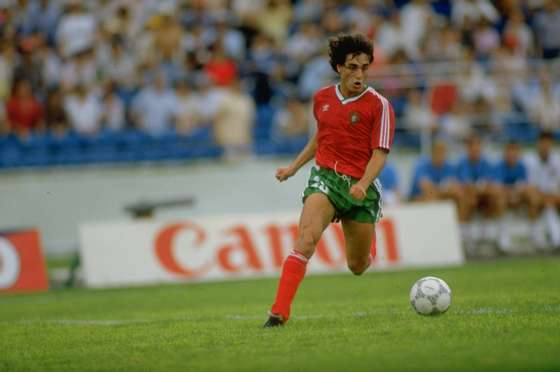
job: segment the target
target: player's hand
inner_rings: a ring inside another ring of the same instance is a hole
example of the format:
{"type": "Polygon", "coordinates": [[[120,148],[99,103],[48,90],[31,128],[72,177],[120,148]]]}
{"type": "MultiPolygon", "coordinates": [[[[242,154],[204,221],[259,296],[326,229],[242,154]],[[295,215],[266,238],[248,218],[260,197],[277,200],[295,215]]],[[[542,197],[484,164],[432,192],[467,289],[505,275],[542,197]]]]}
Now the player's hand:
{"type": "Polygon", "coordinates": [[[276,170],[276,175],[275,175],[278,181],[282,182],[286,180],[295,174],[297,172],[291,167],[281,167],[276,170]]]}
{"type": "Polygon", "coordinates": [[[360,201],[365,199],[366,197],[366,188],[364,188],[359,182],[353,185],[352,185],[349,191],[349,194],[355,199],[360,201]]]}

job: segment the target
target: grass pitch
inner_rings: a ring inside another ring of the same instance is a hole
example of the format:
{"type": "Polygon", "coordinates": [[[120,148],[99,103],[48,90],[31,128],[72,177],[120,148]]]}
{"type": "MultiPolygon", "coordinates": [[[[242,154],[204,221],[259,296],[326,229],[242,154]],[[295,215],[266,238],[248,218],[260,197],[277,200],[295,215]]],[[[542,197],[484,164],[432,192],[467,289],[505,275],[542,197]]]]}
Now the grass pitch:
{"type": "Polygon", "coordinates": [[[560,257],[474,263],[461,268],[369,273],[361,277],[346,275],[308,277],[303,283],[293,309],[294,317],[286,327],[279,329],[261,329],[276,288],[276,280],[266,280],[106,290],[68,290],[35,295],[0,296],[0,371],[101,371],[124,370],[147,371],[292,371],[399,371],[560,370],[560,257]],[[446,314],[436,317],[424,317],[414,314],[408,302],[408,292],[414,281],[424,275],[436,275],[446,280],[453,290],[453,304],[446,314]]]}

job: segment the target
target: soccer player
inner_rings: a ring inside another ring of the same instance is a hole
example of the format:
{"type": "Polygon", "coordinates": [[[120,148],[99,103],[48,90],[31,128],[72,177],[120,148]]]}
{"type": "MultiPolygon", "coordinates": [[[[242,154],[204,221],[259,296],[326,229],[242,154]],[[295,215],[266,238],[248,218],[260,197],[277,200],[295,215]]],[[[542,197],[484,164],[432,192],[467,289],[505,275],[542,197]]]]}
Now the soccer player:
{"type": "MultiPolygon", "coordinates": [[[[499,163],[496,168],[497,181],[502,185],[507,207],[511,209],[516,209],[522,206],[527,206],[527,211],[533,231],[537,225],[535,222],[540,213],[539,207],[540,201],[538,190],[528,183],[528,174],[527,169],[521,158],[521,148],[518,142],[511,141],[505,145],[503,158],[499,163]]],[[[500,249],[507,251],[511,244],[510,238],[505,217],[501,217],[498,242],[500,249]]],[[[532,233],[534,238],[536,233],[532,233]]]]}
{"type": "Polygon", "coordinates": [[[485,219],[483,226],[483,237],[493,240],[497,239],[497,219],[502,216],[505,210],[506,200],[502,188],[496,181],[495,167],[482,155],[482,143],[481,138],[476,135],[473,135],[468,138],[466,147],[467,153],[465,157],[458,162],[457,171],[459,182],[462,184],[463,192],[468,201],[468,209],[465,214],[464,222],[461,226],[467,249],[471,254],[479,234],[475,230],[476,225],[472,222],[474,215],[477,211],[481,210],[485,219]]]}
{"type": "MultiPolygon", "coordinates": [[[[540,196],[539,210],[542,211],[542,216],[551,243],[553,247],[560,249],[560,220],[558,216],[558,211],[560,208],[560,156],[553,152],[554,137],[552,133],[548,132],[542,132],[539,136],[537,144],[537,154],[528,157],[527,162],[529,169],[529,182],[537,188],[540,196]]],[[[546,246],[546,236],[540,232],[536,224],[533,233],[533,240],[539,250],[546,246]]]]}
{"type": "Polygon", "coordinates": [[[294,249],[284,262],[275,299],[264,327],[272,327],[282,325],[288,321],[292,302],[306,271],[307,265],[323,232],[331,222],[340,220],[345,237],[347,266],[356,275],[360,275],[369,267],[372,258],[370,253],[375,232],[375,225],[381,217],[382,195],[380,184],[376,179],[384,165],[393,141],[395,122],[393,109],[388,100],[372,88],[367,86],[366,78],[368,69],[373,61],[373,44],[363,36],[343,34],[329,40],[329,50],[330,64],[339,76],[339,83],[319,90],[313,97],[313,111],[317,124],[317,132],[291,164],[277,169],[276,177],[281,183],[292,176],[305,164],[315,157],[316,167],[312,168],[308,184],[303,194],[303,208],[300,216],[298,234],[294,249]]]}
{"type": "Polygon", "coordinates": [[[421,159],[416,166],[414,173],[410,195],[412,201],[420,201],[453,200],[457,206],[460,221],[464,221],[468,216],[470,209],[469,199],[466,198],[461,186],[457,179],[456,168],[447,159],[447,147],[444,141],[438,140],[433,143],[430,159],[421,159]]]}

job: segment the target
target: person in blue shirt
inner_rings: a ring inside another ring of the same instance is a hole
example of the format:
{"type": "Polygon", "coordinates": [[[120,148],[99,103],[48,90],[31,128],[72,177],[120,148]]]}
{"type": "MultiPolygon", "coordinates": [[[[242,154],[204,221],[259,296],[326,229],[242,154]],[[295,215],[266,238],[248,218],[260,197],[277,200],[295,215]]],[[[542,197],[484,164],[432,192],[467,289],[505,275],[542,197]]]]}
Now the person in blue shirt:
{"type": "Polygon", "coordinates": [[[402,196],[400,190],[400,180],[397,169],[393,163],[389,161],[385,163],[385,165],[378,177],[379,181],[381,182],[383,195],[383,200],[385,205],[391,205],[398,204],[402,200],[402,196]]]}
{"type": "MultiPolygon", "coordinates": [[[[502,185],[502,189],[505,196],[507,207],[513,209],[523,206],[527,206],[528,217],[532,221],[530,226],[534,226],[540,214],[540,197],[537,189],[528,183],[528,171],[525,165],[521,159],[521,148],[519,143],[515,141],[510,141],[504,148],[503,158],[497,165],[495,169],[496,181],[502,185]]],[[[503,217],[500,222],[500,231],[498,241],[499,245],[502,249],[507,250],[511,244],[506,222],[503,217]]]]}
{"type": "Polygon", "coordinates": [[[479,237],[493,241],[497,241],[497,221],[504,213],[507,201],[502,187],[498,182],[498,177],[496,173],[496,168],[482,153],[482,139],[476,135],[472,135],[467,139],[466,148],[466,156],[459,161],[457,168],[457,173],[460,184],[461,183],[464,196],[467,200],[467,209],[463,220],[462,231],[468,251],[472,252],[479,237]],[[478,233],[476,224],[473,223],[473,219],[477,211],[481,212],[484,219],[482,226],[482,234],[478,233]]]}
{"type": "Polygon", "coordinates": [[[457,175],[455,166],[447,159],[447,147],[445,142],[438,140],[433,144],[430,158],[424,158],[419,160],[415,167],[410,194],[411,201],[426,201],[449,200],[454,201],[457,207],[460,221],[463,221],[467,216],[469,206],[468,201],[465,197],[461,187],[457,180],[457,175]]]}
{"type": "Polygon", "coordinates": [[[538,215],[539,197],[537,189],[529,185],[528,180],[528,171],[525,165],[521,159],[521,148],[519,143],[515,141],[511,141],[505,146],[504,151],[503,158],[496,167],[496,171],[497,181],[502,184],[506,193],[507,206],[511,208],[517,208],[524,204],[528,206],[529,217],[534,220],[538,215]]]}

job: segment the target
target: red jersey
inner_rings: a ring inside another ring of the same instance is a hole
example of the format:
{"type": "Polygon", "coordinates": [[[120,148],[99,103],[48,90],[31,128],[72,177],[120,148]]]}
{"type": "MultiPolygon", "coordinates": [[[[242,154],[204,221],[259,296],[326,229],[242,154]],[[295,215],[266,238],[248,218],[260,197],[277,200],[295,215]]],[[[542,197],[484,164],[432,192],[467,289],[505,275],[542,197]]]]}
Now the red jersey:
{"type": "Polygon", "coordinates": [[[370,86],[359,95],[344,99],[338,85],[333,85],[320,90],[313,96],[313,112],[318,125],[317,139],[316,162],[319,166],[336,170],[337,172],[357,178],[361,178],[372,155],[374,149],[379,148],[390,150],[394,138],[395,122],[394,112],[388,100],[370,86]]]}

